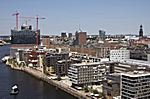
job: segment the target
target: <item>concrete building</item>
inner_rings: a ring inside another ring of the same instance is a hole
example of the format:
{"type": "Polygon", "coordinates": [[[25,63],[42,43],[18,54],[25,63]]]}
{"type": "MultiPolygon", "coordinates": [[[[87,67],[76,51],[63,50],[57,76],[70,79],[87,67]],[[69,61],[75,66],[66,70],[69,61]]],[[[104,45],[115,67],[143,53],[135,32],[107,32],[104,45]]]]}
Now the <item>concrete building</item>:
{"type": "Polygon", "coordinates": [[[51,52],[53,53],[50,52],[48,53],[47,53],[45,58],[44,61],[44,62],[46,69],[47,72],[52,73],[57,72],[55,71],[56,69],[56,62],[60,60],[68,59],[69,58],[69,54],[65,53],[55,53],[51,52]]]}
{"type": "MultiPolygon", "coordinates": [[[[32,27],[27,25],[23,24],[21,28],[21,30],[15,30],[17,29],[11,30],[11,44],[36,44],[36,30],[32,30],[32,27]]],[[[38,44],[40,44],[40,30],[38,30],[38,44]]]]}
{"type": "Polygon", "coordinates": [[[69,68],[71,64],[71,60],[59,60],[61,61],[57,61],[56,64],[55,71],[56,75],[60,75],[63,76],[68,75],[68,68],[69,68]]]}
{"type": "Polygon", "coordinates": [[[96,56],[97,57],[106,58],[110,57],[109,56],[110,47],[105,45],[101,45],[103,46],[99,46],[95,48],[96,56]]]}
{"type": "Polygon", "coordinates": [[[107,79],[105,83],[104,81],[102,88],[103,88],[103,92],[105,95],[107,99],[113,99],[113,97],[121,95],[120,94],[120,73],[112,73],[114,74],[109,74],[106,79],[107,79]]]}
{"type": "Polygon", "coordinates": [[[149,82],[150,80],[150,74],[149,72],[141,71],[133,71],[135,72],[131,72],[121,73],[121,85],[120,87],[121,91],[120,96],[121,94],[121,99],[150,99],[150,86],[149,88],[150,84],[149,82]]]}
{"type": "Polygon", "coordinates": [[[123,60],[122,60],[114,65],[114,72],[117,73],[127,72],[137,70],[137,71],[141,70],[150,72],[150,62],[146,61],[131,59],[125,59],[123,60]]]}
{"type": "Polygon", "coordinates": [[[81,46],[85,44],[86,44],[86,32],[82,32],[81,30],[77,31],[76,30],[75,37],[76,35],[75,45],[80,45],[81,46]]]}
{"type": "Polygon", "coordinates": [[[118,50],[110,50],[110,61],[120,62],[118,61],[125,59],[130,59],[130,50],[126,50],[125,48],[122,48],[118,50]]]}
{"type": "Polygon", "coordinates": [[[56,63],[57,62],[57,58],[59,57],[56,56],[46,56],[44,60],[45,68],[46,70],[45,71],[50,73],[54,73],[55,62],[56,63]]]}
{"type": "Polygon", "coordinates": [[[72,82],[72,85],[75,86],[81,86],[99,83],[105,81],[106,79],[106,75],[109,74],[110,71],[109,70],[110,66],[100,62],[95,62],[97,63],[88,63],[82,64],[84,63],[80,64],[82,63],[76,64],[72,64],[69,68],[68,72],[68,76],[72,82]]]}

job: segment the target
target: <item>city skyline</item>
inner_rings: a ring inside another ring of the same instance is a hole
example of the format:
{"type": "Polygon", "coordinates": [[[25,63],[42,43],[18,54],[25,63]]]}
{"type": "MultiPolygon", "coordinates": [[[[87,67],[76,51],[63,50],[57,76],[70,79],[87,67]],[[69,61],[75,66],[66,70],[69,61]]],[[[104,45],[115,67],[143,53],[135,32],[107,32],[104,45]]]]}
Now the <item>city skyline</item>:
{"type": "MultiPolygon", "coordinates": [[[[19,0],[15,0],[15,2],[12,0],[6,1],[8,0],[1,0],[0,7],[0,12],[1,18],[0,17],[1,24],[0,35],[10,35],[11,33],[11,29],[15,28],[15,17],[11,15],[17,11],[19,12],[19,16],[35,16],[35,18],[37,14],[41,17],[45,17],[45,20],[39,20],[39,27],[41,30],[41,35],[60,35],[62,31],[66,31],[68,33],[72,32],[71,33],[75,34],[75,31],[79,30],[79,24],[81,30],[87,32],[88,35],[97,35],[99,34],[99,30],[103,30],[106,31],[106,35],[113,34],[139,34],[140,25],[142,24],[143,26],[144,35],[149,35],[150,31],[150,18],[149,20],[150,14],[150,5],[149,7],[150,1],[148,0],[143,0],[145,1],[139,0],[128,0],[124,1],[116,0],[112,1],[108,0],[95,0],[91,1],[91,0],[82,1],[78,0],[74,1],[68,0],[61,0],[57,1],[47,0],[43,1],[39,0],[31,0],[33,1],[26,0],[26,2],[22,2],[19,0]]],[[[33,25],[34,30],[37,22],[33,19],[27,23],[33,25]]],[[[20,18],[19,19],[19,28],[18,26],[19,30],[23,21],[26,19],[20,18]]]]}

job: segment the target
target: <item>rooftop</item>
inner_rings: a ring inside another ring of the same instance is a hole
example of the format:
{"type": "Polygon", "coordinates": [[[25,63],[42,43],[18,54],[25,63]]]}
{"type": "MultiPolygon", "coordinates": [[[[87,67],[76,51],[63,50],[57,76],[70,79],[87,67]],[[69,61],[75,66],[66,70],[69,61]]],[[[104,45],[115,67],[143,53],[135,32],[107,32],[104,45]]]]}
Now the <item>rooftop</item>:
{"type": "Polygon", "coordinates": [[[150,67],[150,62],[141,60],[131,59],[123,59],[125,60],[121,60],[120,63],[129,64],[130,65],[134,65],[145,66],[150,67]]]}
{"type": "Polygon", "coordinates": [[[71,65],[73,66],[84,66],[87,65],[85,66],[96,65],[104,64],[101,62],[94,62],[92,63],[81,63],[71,65]]]}
{"type": "Polygon", "coordinates": [[[142,71],[135,71],[131,72],[121,73],[121,75],[123,75],[133,77],[145,76],[150,75],[150,72],[142,71]]]}

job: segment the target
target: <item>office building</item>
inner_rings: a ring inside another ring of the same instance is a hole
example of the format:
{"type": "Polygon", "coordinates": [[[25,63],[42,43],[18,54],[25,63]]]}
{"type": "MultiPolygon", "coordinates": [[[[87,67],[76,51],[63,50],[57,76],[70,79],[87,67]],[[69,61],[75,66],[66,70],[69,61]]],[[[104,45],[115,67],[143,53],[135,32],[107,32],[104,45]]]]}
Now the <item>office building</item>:
{"type": "Polygon", "coordinates": [[[99,30],[99,41],[105,41],[105,31],[101,30],[99,30]]]}
{"type": "Polygon", "coordinates": [[[72,33],[68,33],[68,37],[71,38],[72,37],[72,33]]]}
{"type": "MultiPolygon", "coordinates": [[[[16,29],[12,30],[11,31],[11,44],[36,44],[36,30],[32,30],[32,27],[30,26],[28,26],[24,24],[21,26],[21,30],[14,30],[16,29]]],[[[40,30],[38,30],[38,44],[40,44],[40,30]]]]}
{"type": "Polygon", "coordinates": [[[141,71],[133,71],[135,72],[131,72],[121,73],[121,83],[120,87],[121,91],[120,96],[121,94],[121,99],[150,99],[150,82],[149,84],[150,78],[150,74],[149,72],[141,71]]]}
{"type": "Polygon", "coordinates": [[[86,32],[82,32],[81,30],[77,31],[76,30],[75,37],[76,35],[75,45],[77,45],[84,46],[82,45],[86,44],[86,32]]]}
{"type": "Polygon", "coordinates": [[[62,39],[63,38],[67,37],[66,33],[64,32],[62,32],[61,35],[62,39]]]}

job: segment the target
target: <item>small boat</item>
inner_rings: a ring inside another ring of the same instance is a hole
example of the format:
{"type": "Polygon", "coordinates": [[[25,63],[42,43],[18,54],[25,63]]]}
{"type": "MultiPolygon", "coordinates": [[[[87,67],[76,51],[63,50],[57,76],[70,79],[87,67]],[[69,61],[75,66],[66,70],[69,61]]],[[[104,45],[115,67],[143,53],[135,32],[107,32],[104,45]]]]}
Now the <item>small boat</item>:
{"type": "Polygon", "coordinates": [[[17,95],[19,92],[18,86],[16,84],[12,86],[12,91],[11,89],[10,95],[17,95]]]}
{"type": "Polygon", "coordinates": [[[8,56],[5,56],[1,59],[2,61],[3,62],[5,63],[10,57],[8,56]]]}

